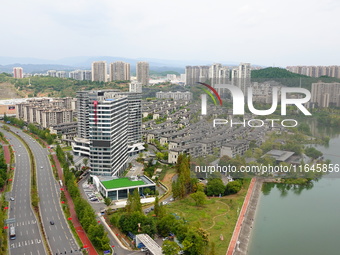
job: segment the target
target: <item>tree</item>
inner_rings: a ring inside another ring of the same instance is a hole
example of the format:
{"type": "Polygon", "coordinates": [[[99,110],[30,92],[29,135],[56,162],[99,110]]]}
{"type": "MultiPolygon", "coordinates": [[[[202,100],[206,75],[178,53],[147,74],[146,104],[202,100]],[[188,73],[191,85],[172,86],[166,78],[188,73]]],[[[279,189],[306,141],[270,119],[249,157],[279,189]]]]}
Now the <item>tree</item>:
{"type": "Polygon", "coordinates": [[[130,193],[129,193],[126,206],[125,208],[128,214],[129,213],[138,212],[142,213],[142,206],[140,200],[140,196],[138,190],[139,189],[135,189],[132,194],[130,193]]]}
{"type": "Polygon", "coordinates": [[[149,188],[145,188],[143,191],[143,192],[145,195],[149,195],[151,193],[151,189],[149,188]]]}
{"type": "Polygon", "coordinates": [[[109,197],[105,197],[104,200],[105,205],[108,206],[110,205],[112,201],[109,197]]]}
{"type": "Polygon", "coordinates": [[[159,218],[163,218],[166,214],[166,209],[164,205],[162,204],[160,204],[157,216],[159,218]]]}
{"type": "Polygon", "coordinates": [[[83,160],[83,164],[84,164],[86,168],[88,164],[88,158],[84,158],[83,160]]]}
{"type": "Polygon", "coordinates": [[[196,206],[203,206],[207,198],[204,192],[200,191],[197,191],[197,192],[190,195],[190,196],[195,202],[196,206]]]}
{"type": "Polygon", "coordinates": [[[130,233],[136,234],[141,233],[145,233],[151,236],[153,236],[156,232],[156,227],[154,219],[146,216],[143,214],[139,212],[134,212],[131,214],[123,214],[120,218],[118,223],[122,231],[125,233],[132,232],[130,233]]]}
{"type": "Polygon", "coordinates": [[[226,195],[235,194],[239,192],[241,190],[242,186],[241,182],[238,180],[234,181],[232,181],[227,184],[226,187],[225,193],[226,195]]]}
{"type": "Polygon", "coordinates": [[[157,229],[158,233],[162,236],[168,236],[170,232],[174,232],[175,228],[176,230],[177,221],[174,215],[169,214],[160,219],[159,220],[157,223],[157,229]]]}
{"type": "Polygon", "coordinates": [[[221,194],[224,194],[225,188],[226,188],[221,179],[209,179],[206,188],[206,194],[209,196],[217,196],[221,194]]]}
{"type": "Polygon", "coordinates": [[[323,154],[322,152],[318,150],[313,147],[308,147],[310,148],[305,149],[305,154],[309,157],[314,158],[312,159],[316,159],[322,156],[323,154]]]}
{"type": "Polygon", "coordinates": [[[157,195],[154,203],[154,214],[157,216],[159,212],[159,199],[157,195]]]}
{"type": "Polygon", "coordinates": [[[124,233],[126,233],[130,232],[136,234],[138,233],[138,223],[142,223],[146,217],[145,215],[139,212],[134,212],[130,214],[124,214],[120,217],[119,221],[119,225],[124,233]]]}
{"type": "Polygon", "coordinates": [[[156,157],[159,161],[160,160],[164,158],[164,154],[162,152],[158,152],[156,153],[156,157]]]}
{"type": "Polygon", "coordinates": [[[228,162],[231,158],[229,156],[225,155],[221,157],[219,163],[220,166],[227,166],[228,164],[228,162]]]}
{"type": "Polygon", "coordinates": [[[207,242],[205,238],[201,236],[201,233],[197,230],[199,229],[190,229],[187,233],[185,238],[183,242],[182,243],[184,247],[185,254],[193,255],[204,254],[207,248],[208,243],[207,242]]]}
{"type": "Polygon", "coordinates": [[[165,255],[171,255],[178,254],[180,252],[180,248],[177,243],[172,241],[167,240],[163,242],[162,249],[163,252],[161,252],[165,255]]]}
{"type": "Polygon", "coordinates": [[[74,163],[73,159],[74,159],[72,154],[69,152],[67,152],[67,157],[68,161],[72,164],[74,163]]]}

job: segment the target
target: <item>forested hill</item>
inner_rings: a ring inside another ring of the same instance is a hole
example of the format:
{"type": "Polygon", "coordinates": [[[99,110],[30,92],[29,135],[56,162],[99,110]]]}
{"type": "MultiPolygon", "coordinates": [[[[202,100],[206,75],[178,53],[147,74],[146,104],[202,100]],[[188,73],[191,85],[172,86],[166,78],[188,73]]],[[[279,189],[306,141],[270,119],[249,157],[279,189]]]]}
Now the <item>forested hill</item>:
{"type": "Polygon", "coordinates": [[[252,82],[256,82],[275,81],[285,86],[294,87],[303,87],[311,90],[311,83],[324,82],[328,83],[333,82],[340,82],[340,79],[326,76],[322,76],[317,78],[294,73],[282,68],[272,67],[268,67],[270,68],[266,68],[258,70],[252,70],[251,74],[251,78],[252,82]]]}
{"type": "Polygon", "coordinates": [[[258,70],[252,70],[251,73],[251,78],[308,78],[308,76],[293,73],[285,69],[276,67],[269,67],[267,68],[266,68],[258,70]]]}
{"type": "MultiPolygon", "coordinates": [[[[75,80],[67,78],[61,78],[46,76],[34,76],[29,78],[15,79],[9,74],[4,73],[0,73],[0,90],[2,94],[16,93],[22,97],[41,97],[45,96],[52,97],[74,97],[77,91],[83,90],[102,89],[118,89],[124,91],[128,91],[129,86],[127,81],[102,82],[82,81],[75,80]]],[[[2,99],[10,98],[9,96],[2,99]]],[[[1,94],[0,98],[2,98],[1,94]]]]}

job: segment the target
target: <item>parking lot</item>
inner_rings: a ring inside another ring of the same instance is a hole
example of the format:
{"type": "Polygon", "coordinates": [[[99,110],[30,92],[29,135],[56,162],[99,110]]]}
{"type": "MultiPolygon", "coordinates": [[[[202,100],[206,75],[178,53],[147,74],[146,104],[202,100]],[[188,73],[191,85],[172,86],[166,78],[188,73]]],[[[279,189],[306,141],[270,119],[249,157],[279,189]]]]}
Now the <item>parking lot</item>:
{"type": "Polygon", "coordinates": [[[91,184],[84,183],[83,185],[83,189],[86,196],[89,201],[89,202],[94,203],[103,202],[103,198],[100,193],[96,191],[93,185],[91,184]]]}

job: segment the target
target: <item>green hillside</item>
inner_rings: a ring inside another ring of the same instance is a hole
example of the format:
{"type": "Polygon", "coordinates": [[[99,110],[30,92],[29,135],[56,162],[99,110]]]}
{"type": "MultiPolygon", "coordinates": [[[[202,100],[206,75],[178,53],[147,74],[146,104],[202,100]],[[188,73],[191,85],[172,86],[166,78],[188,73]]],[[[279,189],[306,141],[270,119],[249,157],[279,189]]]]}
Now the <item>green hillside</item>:
{"type": "Polygon", "coordinates": [[[265,69],[255,70],[251,71],[251,78],[252,82],[256,82],[275,81],[280,83],[283,85],[291,87],[298,87],[300,86],[309,89],[311,88],[311,84],[321,81],[322,82],[340,82],[340,79],[326,76],[322,76],[317,78],[307,76],[294,73],[282,68],[274,67],[263,68],[265,69]]]}
{"type": "Polygon", "coordinates": [[[270,67],[266,68],[258,70],[253,70],[251,73],[251,77],[254,78],[308,78],[308,76],[293,73],[285,69],[276,67],[270,67]]]}
{"type": "Polygon", "coordinates": [[[31,97],[41,96],[56,97],[74,97],[77,91],[83,90],[102,89],[119,89],[123,91],[128,91],[128,85],[126,81],[104,82],[80,81],[67,78],[60,78],[45,76],[36,76],[28,78],[18,79],[11,77],[8,74],[2,73],[0,75],[0,86],[4,87],[4,84],[10,83],[14,85],[16,92],[24,97],[26,96],[31,97]]]}

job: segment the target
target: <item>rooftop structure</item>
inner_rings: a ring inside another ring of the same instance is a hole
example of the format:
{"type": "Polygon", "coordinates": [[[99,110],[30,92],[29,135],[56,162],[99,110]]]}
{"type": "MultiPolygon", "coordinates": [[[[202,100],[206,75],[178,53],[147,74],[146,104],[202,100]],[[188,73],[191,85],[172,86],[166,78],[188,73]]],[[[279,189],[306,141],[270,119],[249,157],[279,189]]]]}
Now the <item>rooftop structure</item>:
{"type": "Polygon", "coordinates": [[[92,176],[94,183],[99,191],[106,197],[108,197],[114,200],[128,199],[128,194],[132,193],[136,188],[140,195],[145,194],[144,190],[147,188],[154,191],[156,190],[156,184],[152,180],[145,176],[138,176],[140,177],[135,176],[128,178],[127,177],[121,178],[115,178],[104,176],[92,176]]]}

